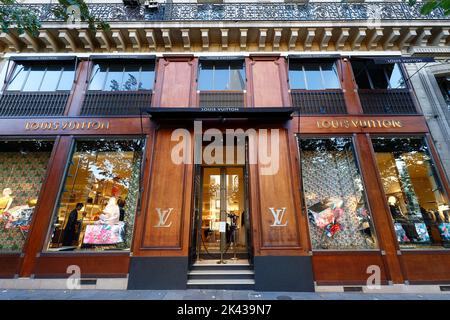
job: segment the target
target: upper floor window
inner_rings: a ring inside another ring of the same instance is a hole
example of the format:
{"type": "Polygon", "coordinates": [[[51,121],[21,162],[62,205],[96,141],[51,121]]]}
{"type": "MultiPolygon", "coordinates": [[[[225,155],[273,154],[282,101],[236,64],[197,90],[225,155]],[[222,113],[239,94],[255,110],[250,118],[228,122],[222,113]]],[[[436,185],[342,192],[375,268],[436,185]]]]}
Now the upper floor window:
{"type": "Polygon", "coordinates": [[[375,64],[372,60],[366,61],[351,61],[355,79],[359,89],[402,89],[406,88],[405,80],[402,74],[400,67],[398,63],[386,64],[375,64]]]}
{"type": "Polygon", "coordinates": [[[449,112],[450,110],[450,76],[445,76],[447,77],[440,77],[436,78],[437,81],[441,90],[441,92],[446,103],[448,107],[449,112]]]}
{"type": "Polygon", "coordinates": [[[289,77],[290,89],[316,90],[335,89],[340,89],[340,82],[335,62],[316,63],[318,62],[289,61],[289,77]]]}
{"type": "Polygon", "coordinates": [[[223,91],[227,90],[234,91],[232,90],[240,91],[245,89],[245,70],[243,61],[201,61],[199,74],[198,89],[202,91],[215,90],[219,90],[223,91]]]}
{"type": "Polygon", "coordinates": [[[19,91],[36,92],[43,91],[47,92],[52,91],[71,90],[74,79],[75,71],[75,67],[73,62],[53,64],[46,62],[16,62],[16,65],[12,75],[8,82],[7,91],[19,91]]]}
{"type": "Polygon", "coordinates": [[[152,90],[155,77],[155,66],[153,62],[135,62],[131,63],[115,62],[95,62],[90,77],[89,90],[102,91],[127,91],[152,90]]]}

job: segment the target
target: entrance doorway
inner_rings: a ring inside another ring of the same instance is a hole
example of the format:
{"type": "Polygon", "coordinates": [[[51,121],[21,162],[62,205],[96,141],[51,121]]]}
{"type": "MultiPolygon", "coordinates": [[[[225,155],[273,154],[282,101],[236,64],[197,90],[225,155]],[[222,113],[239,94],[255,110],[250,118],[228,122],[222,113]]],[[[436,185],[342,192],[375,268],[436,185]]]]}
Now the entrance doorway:
{"type": "Polygon", "coordinates": [[[194,179],[199,183],[196,187],[196,212],[194,224],[195,225],[192,244],[195,248],[195,258],[196,262],[204,260],[216,260],[219,265],[248,259],[251,248],[247,190],[247,174],[245,166],[199,166],[195,173],[201,176],[194,179]]]}

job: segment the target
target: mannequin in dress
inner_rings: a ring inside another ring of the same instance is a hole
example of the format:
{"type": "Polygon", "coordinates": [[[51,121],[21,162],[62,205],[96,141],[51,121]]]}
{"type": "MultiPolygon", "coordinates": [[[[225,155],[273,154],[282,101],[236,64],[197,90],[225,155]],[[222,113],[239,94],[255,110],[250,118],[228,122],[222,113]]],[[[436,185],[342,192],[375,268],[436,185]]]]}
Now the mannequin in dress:
{"type": "Polygon", "coordinates": [[[115,197],[111,197],[108,202],[107,206],[104,208],[103,213],[98,217],[100,218],[99,223],[108,224],[116,224],[119,222],[120,214],[120,209],[118,205],[117,206],[117,201],[115,197]]]}
{"type": "Polygon", "coordinates": [[[13,197],[11,196],[12,192],[13,191],[9,188],[5,188],[2,193],[2,197],[0,199],[0,215],[9,210],[10,207],[13,201],[13,197]]]}

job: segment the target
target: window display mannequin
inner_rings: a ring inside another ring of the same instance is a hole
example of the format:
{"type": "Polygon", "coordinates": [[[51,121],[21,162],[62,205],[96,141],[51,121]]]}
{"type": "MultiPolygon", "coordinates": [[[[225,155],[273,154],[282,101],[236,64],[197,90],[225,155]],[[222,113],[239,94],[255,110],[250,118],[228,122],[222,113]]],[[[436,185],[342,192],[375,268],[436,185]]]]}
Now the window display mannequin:
{"type": "Polygon", "coordinates": [[[397,198],[394,196],[389,196],[388,200],[389,206],[390,211],[393,218],[396,222],[399,220],[405,220],[405,216],[402,213],[400,207],[399,207],[397,198]]]}
{"type": "Polygon", "coordinates": [[[119,223],[120,215],[120,209],[117,203],[117,201],[115,197],[111,197],[108,202],[107,206],[104,208],[103,213],[99,216],[99,220],[98,223],[107,224],[115,224],[119,223]]]}
{"type": "Polygon", "coordinates": [[[11,196],[12,192],[13,191],[9,188],[5,188],[4,190],[3,188],[2,196],[0,199],[0,215],[1,215],[9,209],[13,201],[13,197],[11,196]]]}
{"type": "Polygon", "coordinates": [[[75,209],[72,210],[69,214],[69,215],[63,235],[63,241],[62,245],[65,246],[72,246],[75,239],[76,227],[76,223],[78,216],[78,212],[84,207],[83,203],[77,203],[75,209]]]}

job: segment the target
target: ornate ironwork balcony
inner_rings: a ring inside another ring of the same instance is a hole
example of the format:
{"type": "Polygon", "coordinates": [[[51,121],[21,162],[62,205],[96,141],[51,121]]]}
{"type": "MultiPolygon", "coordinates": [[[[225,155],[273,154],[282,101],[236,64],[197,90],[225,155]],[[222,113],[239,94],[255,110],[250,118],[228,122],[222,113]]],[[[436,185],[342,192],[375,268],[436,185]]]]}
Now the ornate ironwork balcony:
{"type": "MultiPolygon", "coordinates": [[[[443,10],[439,8],[426,16],[420,14],[420,4],[411,7],[402,2],[370,2],[360,3],[322,2],[320,3],[241,3],[209,4],[173,3],[161,4],[156,8],[149,9],[144,6],[128,7],[122,4],[88,4],[93,15],[108,22],[178,21],[273,21],[331,21],[354,20],[405,20],[449,20],[450,18],[445,16],[443,10]]],[[[34,11],[42,22],[61,22],[63,18],[58,18],[54,13],[59,4],[20,4],[19,7],[26,7],[34,11]]]]}

